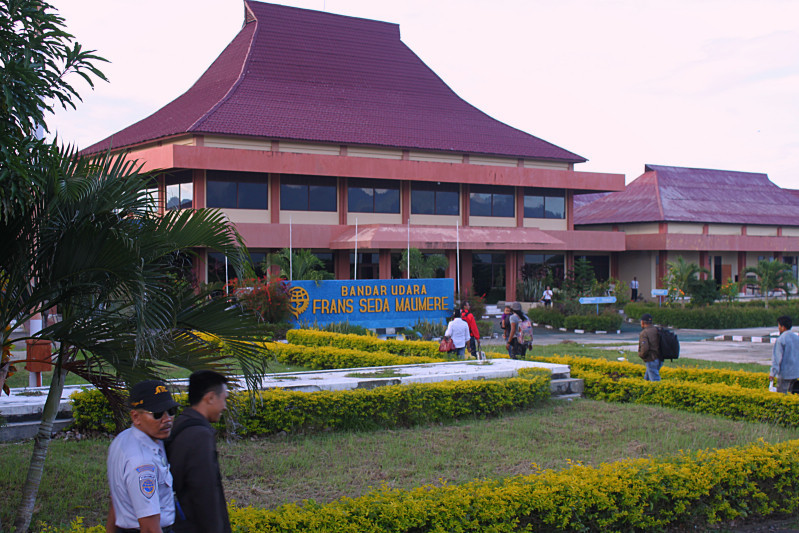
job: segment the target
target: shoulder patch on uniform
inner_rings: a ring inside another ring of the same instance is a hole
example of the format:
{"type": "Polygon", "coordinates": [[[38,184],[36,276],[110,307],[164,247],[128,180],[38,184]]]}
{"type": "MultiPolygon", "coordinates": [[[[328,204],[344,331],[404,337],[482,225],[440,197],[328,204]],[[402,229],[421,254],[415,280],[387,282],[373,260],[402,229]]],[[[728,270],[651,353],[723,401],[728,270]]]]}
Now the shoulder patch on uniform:
{"type": "Polygon", "coordinates": [[[146,464],[136,468],[136,470],[139,474],[139,484],[141,493],[148,499],[152,498],[156,491],[157,483],[156,469],[154,465],[146,464]]]}

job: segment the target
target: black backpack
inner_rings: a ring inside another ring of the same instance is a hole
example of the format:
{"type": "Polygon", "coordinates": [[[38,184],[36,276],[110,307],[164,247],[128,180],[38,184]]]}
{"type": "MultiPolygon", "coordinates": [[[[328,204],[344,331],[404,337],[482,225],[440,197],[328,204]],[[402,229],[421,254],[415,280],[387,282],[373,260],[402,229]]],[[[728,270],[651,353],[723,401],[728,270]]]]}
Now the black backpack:
{"type": "Polygon", "coordinates": [[[660,355],[660,359],[665,360],[673,360],[679,358],[680,347],[678,337],[673,330],[665,328],[659,327],[658,326],[660,355]]]}

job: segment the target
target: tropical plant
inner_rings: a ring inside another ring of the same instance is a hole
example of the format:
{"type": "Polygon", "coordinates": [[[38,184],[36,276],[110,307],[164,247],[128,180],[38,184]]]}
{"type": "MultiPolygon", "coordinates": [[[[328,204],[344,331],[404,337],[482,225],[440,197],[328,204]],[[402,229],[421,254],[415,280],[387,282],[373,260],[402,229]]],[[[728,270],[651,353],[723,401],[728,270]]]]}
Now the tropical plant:
{"type": "Polygon", "coordinates": [[[317,281],[330,279],[334,279],[333,273],[324,270],[324,265],[322,261],[308,249],[290,250],[289,248],[285,248],[276,253],[268,254],[263,266],[265,271],[269,273],[270,267],[274,266],[278,267],[280,271],[279,275],[289,280],[310,280],[317,281]]]}
{"type": "Polygon", "coordinates": [[[285,322],[291,317],[291,306],[288,282],[277,276],[272,275],[261,278],[235,279],[229,283],[231,288],[230,292],[243,306],[246,310],[254,314],[259,322],[264,322],[270,324],[285,322]]]}
{"type": "Polygon", "coordinates": [[[722,284],[719,290],[720,295],[729,303],[736,301],[741,290],[741,288],[744,282],[742,281],[735,281],[731,278],[728,278],[726,282],[722,284]]]}
{"type": "Polygon", "coordinates": [[[746,273],[752,273],[756,275],[758,279],[753,283],[758,286],[765,302],[765,308],[768,309],[769,305],[769,293],[777,289],[781,289],[788,293],[791,284],[796,284],[796,280],[793,274],[791,266],[779,261],[759,260],[757,267],[748,267],[743,271],[746,273]]]}
{"type": "Polygon", "coordinates": [[[106,61],[92,52],[84,50],[65,29],[63,18],[54,13],[52,6],[40,0],[2,0],[0,4],[0,84],[2,95],[0,99],[0,218],[5,218],[27,210],[36,192],[36,185],[39,181],[38,152],[49,150],[49,144],[36,137],[38,128],[48,131],[44,116],[52,111],[56,103],[63,107],[75,107],[74,100],[81,99],[70,81],[75,73],[92,87],[95,79],[107,80],[94,63],[106,61]]]}
{"type": "Polygon", "coordinates": [[[574,298],[590,294],[596,282],[596,276],[592,265],[585,257],[581,257],[575,260],[573,269],[570,269],[564,282],[564,288],[568,298],[574,298]]]}
{"type": "Polygon", "coordinates": [[[35,337],[59,343],[53,359],[54,369],[15,523],[16,532],[24,533],[29,526],[66,374],[73,371],[97,387],[118,407],[122,405],[122,386],[163,373],[166,364],[190,369],[209,368],[226,369],[220,350],[221,341],[252,379],[261,366],[253,341],[260,336],[242,310],[189,285],[174,274],[174,254],[203,247],[224,252],[235,266],[243,265],[246,252],[237,234],[218,210],[170,211],[160,217],[154,213],[148,191],[153,177],[139,173],[139,167],[123,155],[81,159],[75,150],[35,139],[34,129],[45,126],[43,116],[51,99],[72,107],[78,93],[63,77],[75,71],[91,83],[92,76],[103,77],[91,63],[100,59],[82,50],[63,29],[63,20],[51,11],[51,6],[37,0],[0,1],[0,55],[3,98],[0,104],[0,250],[0,280],[0,329],[3,347],[7,347],[12,322],[22,323],[42,310],[57,306],[63,319],[39,332],[35,337]]]}
{"type": "Polygon", "coordinates": [[[410,248],[402,251],[399,267],[400,271],[403,272],[403,277],[408,277],[416,279],[425,278],[436,278],[437,271],[446,269],[449,263],[446,257],[442,254],[423,254],[418,248],[410,248]],[[408,269],[410,266],[410,276],[408,276],[408,269]]]}
{"type": "Polygon", "coordinates": [[[670,294],[676,294],[680,299],[681,307],[685,307],[685,295],[691,294],[692,284],[698,279],[698,275],[702,273],[708,273],[708,270],[701,267],[695,263],[686,263],[682,256],[679,256],[675,262],[667,262],[667,274],[664,280],[670,294]]]}

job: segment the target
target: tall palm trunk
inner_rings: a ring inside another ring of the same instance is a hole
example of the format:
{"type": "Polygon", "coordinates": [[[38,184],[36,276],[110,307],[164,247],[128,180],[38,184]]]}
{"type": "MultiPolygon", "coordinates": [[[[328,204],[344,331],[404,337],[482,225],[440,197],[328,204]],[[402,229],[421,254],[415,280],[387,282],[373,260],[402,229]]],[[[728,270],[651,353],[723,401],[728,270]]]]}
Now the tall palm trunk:
{"type": "Polygon", "coordinates": [[[26,481],[23,487],[22,497],[14,526],[16,533],[26,533],[29,528],[42,476],[49,445],[52,439],[52,428],[59,409],[60,401],[64,387],[67,371],[62,368],[60,363],[65,353],[63,343],[59,350],[59,354],[53,375],[47,399],[42,414],[42,418],[37,435],[34,441],[34,446],[26,481]]]}

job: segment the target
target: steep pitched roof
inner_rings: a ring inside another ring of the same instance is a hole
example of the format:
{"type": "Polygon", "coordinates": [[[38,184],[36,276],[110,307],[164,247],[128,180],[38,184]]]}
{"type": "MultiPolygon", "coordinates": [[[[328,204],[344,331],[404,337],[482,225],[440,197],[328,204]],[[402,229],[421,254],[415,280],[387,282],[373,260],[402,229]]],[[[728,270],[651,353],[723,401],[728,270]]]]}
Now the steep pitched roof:
{"type": "Polygon", "coordinates": [[[153,114],[83,151],[89,153],[132,145],[185,133],[247,136],[317,142],[395,147],[437,151],[452,151],[583,163],[586,159],[496,120],[461,99],[400,40],[399,25],[246,0],[246,18],[241,31],[190,90],[153,114]]]}
{"type": "Polygon", "coordinates": [[[685,222],[751,224],[772,225],[799,225],[799,197],[771,182],[766,174],[718,170],[646,165],[644,174],[629,184],[624,191],[610,193],[584,205],[575,205],[575,224],[593,224],[678,221],[685,222]]]}

